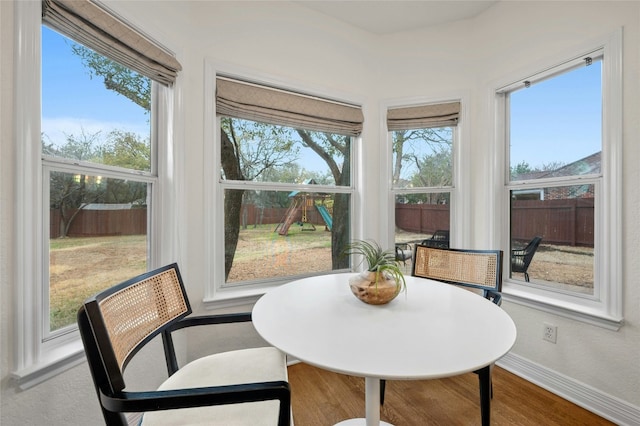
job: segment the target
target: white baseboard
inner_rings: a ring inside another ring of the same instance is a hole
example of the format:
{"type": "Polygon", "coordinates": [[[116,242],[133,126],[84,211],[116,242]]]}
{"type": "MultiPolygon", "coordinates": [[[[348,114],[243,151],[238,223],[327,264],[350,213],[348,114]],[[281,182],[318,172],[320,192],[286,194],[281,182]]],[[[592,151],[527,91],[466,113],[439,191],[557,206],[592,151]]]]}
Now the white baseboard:
{"type": "Polygon", "coordinates": [[[579,406],[621,426],[640,426],[640,408],[578,381],[514,354],[509,353],[496,363],[502,368],[563,398],[574,403],[579,406]]]}

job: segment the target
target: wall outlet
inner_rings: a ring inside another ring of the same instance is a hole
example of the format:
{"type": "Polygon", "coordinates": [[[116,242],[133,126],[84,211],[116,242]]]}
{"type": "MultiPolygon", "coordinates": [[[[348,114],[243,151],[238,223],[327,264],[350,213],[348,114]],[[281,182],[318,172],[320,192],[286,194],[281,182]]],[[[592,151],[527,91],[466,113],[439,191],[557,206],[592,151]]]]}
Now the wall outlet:
{"type": "Polygon", "coordinates": [[[543,329],[543,339],[552,343],[556,343],[557,339],[557,326],[551,324],[545,323],[543,329]]]}

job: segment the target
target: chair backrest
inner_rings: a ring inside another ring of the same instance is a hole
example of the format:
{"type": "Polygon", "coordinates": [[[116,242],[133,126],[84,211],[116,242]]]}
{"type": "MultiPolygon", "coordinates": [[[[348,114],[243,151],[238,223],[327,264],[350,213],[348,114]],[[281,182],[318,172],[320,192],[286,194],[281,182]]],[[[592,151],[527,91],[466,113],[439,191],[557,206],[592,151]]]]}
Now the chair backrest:
{"type": "Polygon", "coordinates": [[[145,273],[104,291],[86,300],[78,313],[78,323],[81,335],[96,388],[108,394],[121,391],[125,386],[123,375],[126,365],[136,352],[170,325],[183,318],[192,312],[177,265],[173,264],[145,273]]]}
{"type": "Polygon", "coordinates": [[[494,302],[499,303],[502,284],[502,270],[503,252],[499,250],[469,250],[431,247],[423,245],[416,245],[412,272],[413,276],[422,277],[483,290],[483,296],[487,298],[498,297],[494,302]]]}
{"type": "Polygon", "coordinates": [[[514,268],[513,267],[514,272],[523,272],[527,270],[530,263],[536,251],[542,240],[541,236],[536,236],[530,241],[524,249],[518,250],[519,249],[512,250],[512,261],[514,268]]]}

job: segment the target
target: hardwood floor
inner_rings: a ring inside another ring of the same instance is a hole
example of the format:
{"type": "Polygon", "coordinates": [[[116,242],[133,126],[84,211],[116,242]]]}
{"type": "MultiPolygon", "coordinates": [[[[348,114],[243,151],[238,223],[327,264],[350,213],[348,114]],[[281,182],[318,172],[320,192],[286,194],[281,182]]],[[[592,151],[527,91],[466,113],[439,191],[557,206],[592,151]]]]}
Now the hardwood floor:
{"type": "MultiPolygon", "coordinates": [[[[454,425],[480,425],[480,416],[478,378],[476,374],[470,373],[455,377],[437,380],[409,381],[387,381],[385,403],[381,411],[381,419],[397,426],[454,425]]],[[[301,363],[289,366],[289,380],[292,391],[293,418],[296,426],[329,426],[349,418],[364,416],[364,379],[330,372],[301,363]]],[[[614,424],[500,368],[496,367],[493,372],[494,397],[492,401],[492,425],[531,426],[613,425],[614,424]]]]}

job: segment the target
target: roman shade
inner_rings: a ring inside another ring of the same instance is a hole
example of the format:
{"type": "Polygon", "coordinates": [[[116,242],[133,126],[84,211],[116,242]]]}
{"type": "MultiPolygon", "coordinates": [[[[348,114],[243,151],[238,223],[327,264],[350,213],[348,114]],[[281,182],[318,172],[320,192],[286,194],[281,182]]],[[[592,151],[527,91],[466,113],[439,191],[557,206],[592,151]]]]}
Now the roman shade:
{"type": "Polygon", "coordinates": [[[425,128],[444,127],[456,126],[459,119],[461,105],[460,102],[443,103],[389,109],[387,113],[387,127],[389,131],[394,131],[425,128]]]}
{"type": "Polygon", "coordinates": [[[42,0],[42,17],[43,23],[87,47],[108,58],[162,84],[169,85],[175,81],[177,74],[182,68],[174,56],[96,4],[88,0],[42,0]]]}
{"type": "Polygon", "coordinates": [[[364,118],[360,107],[283,90],[227,78],[223,77],[216,77],[216,103],[217,115],[233,117],[266,123],[323,132],[355,136],[361,134],[364,118]]]}

